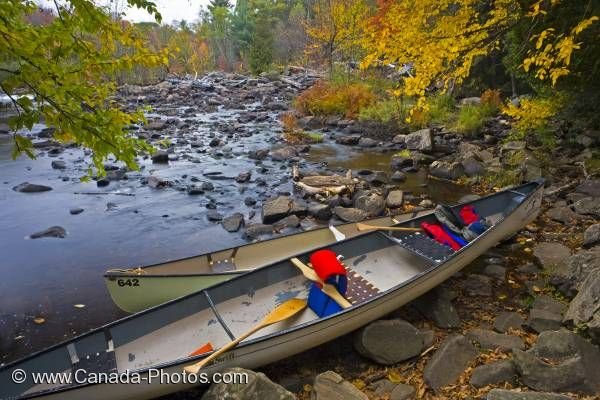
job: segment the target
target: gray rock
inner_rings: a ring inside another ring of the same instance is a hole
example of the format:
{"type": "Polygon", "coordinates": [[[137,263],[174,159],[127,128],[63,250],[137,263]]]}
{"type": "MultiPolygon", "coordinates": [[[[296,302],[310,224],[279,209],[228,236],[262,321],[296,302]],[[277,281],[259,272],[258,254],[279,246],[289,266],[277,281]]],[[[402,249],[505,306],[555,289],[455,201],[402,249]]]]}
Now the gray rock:
{"type": "Polygon", "coordinates": [[[462,98],[459,102],[460,105],[477,105],[481,104],[481,98],[479,97],[465,97],[467,98],[462,98]]]}
{"type": "Polygon", "coordinates": [[[513,360],[523,383],[534,390],[546,391],[574,392],[593,395],[600,393],[600,349],[574,333],[563,329],[559,331],[548,331],[540,334],[536,343],[529,351],[514,350],[513,355],[513,360]]]}
{"type": "Polygon", "coordinates": [[[237,232],[243,224],[244,222],[244,215],[240,213],[235,213],[223,219],[222,224],[223,227],[226,231],[231,232],[237,232]]]}
{"type": "Polygon", "coordinates": [[[485,267],[482,272],[485,275],[491,278],[493,278],[497,281],[502,282],[505,280],[506,274],[506,269],[504,266],[496,264],[490,264],[485,267]]]}
{"type": "Polygon", "coordinates": [[[269,153],[269,149],[256,149],[258,150],[253,150],[248,153],[248,157],[251,159],[258,160],[262,160],[266,158],[269,153]]]}
{"type": "Polygon", "coordinates": [[[520,337],[496,332],[489,330],[476,328],[469,331],[466,336],[471,340],[479,344],[480,348],[486,350],[492,350],[499,349],[502,351],[510,351],[514,348],[523,349],[525,348],[525,343],[520,337]]]}
{"type": "Polygon", "coordinates": [[[167,124],[166,125],[166,121],[158,120],[157,121],[153,121],[147,124],[145,127],[148,130],[161,130],[165,128],[167,124]]]}
{"type": "Polygon", "coordinates": [[[57,160],[55,160],[51,162],[51,167],[54,169],[62,170],[66,169],[66,165],[65,161],[57,160]]]}
{"type": "Polygon", "coordinates": [[[566,308],[566,304],[548,295],[542,294],[543,295],[536,296],[532,304],[531,309],[539,309],[554,312],[552,313],[560,314],[564,313],[566,308]]]}
{"type": "Polygon", "coordinates": [[[58,226],[53,226],[51,227],[46,229],[42,231],[34,233],[29,236],[29,238],[33,239],[44,238],[64,238],[68,235],[67,234],[66,230],[62,227],[58,226]]]}
{"type": "Polygon", "coordinates": [[[309,215],[319,220],[326,221],[330,219],[332,215],[332,211],[329,205],[323,204],[316,204],[308,208],[308,211],[309,215]]]}
{"type": "Polygon", "coordinates": [[[404,144],[405,142],[406,134],[397,134],[399,135],[395,135],[392,139],[392,143],[395,144],[404,144]]]}
{"type": "Polygon", "coordinates": [[[600,273],[600,247],[595,247],[589,250],[580,251],[566,259],[559,268],[555,268],[552,272],[552,277],[551,282],[559,288],[564,293],[568,296],[573,297],[576,293],[578,285],[591,273],[600,273]]]}
{"type": "Polygon", "coordinates": [[[263,204],[262,209],[262,220],[264,224],[270,224],[279,220],[283,218],[288,215],[291,211],[294,205],[293,201],[289,197],[283,196],[278,197],[267,201],[263,204]]]}
{"type": "Polygon", "coordinates": [[[169,157],[167,152],[162,150],[158,150],[153,154],[151,158],[153,163],[161,164],[162,163],[168,163],[169,161],[169,157]]]}
{"type": "Polygon", "coordinates": [[[225,373],[246,374],[248,381],[241,383],[220,383],[211,385],[209,389],[203,394],[201,400],[220,400],[224,399],[233,400],[295,400],[296,396],[279,385],[273,382],[264,374],[240,368],[232,368],[223,372],[225,373]]]}
{"type": "Polygon", "coordinates": [[[150,175],[147,179],[147,185],[152,188],[156,188],[157,189],[166,187],[171,185],[172,184],[168,181],[164,179],[154,175],[150,175]]]}
{"type": "Polygon", "coordinates": [[[249,172],[243,172],[239,173],[235,180],[239,183],[244,183],[248,182],[251,178],[251,172],[247,171],[249,172]]]}
{"type": "Polygon", "coordinates": [[[402,206],[403,202],[403,191],[399,190],[394,190],[389,192],[386,199],[386,203],[387,207],[392,208],[397,208],[402,206]]]}
{"type": "Polygon", "coordinates": [[[244,237],[251,240],[260,238],[263,235],[268,235],[273,233],[274,229],[272,225],[260,224],[250,224],[246,225],[246,229],[244,233],[244,237]]]}
{"type": "Polygon", "coordinates": [[[575,189],[575,192],[583,194],[588,196],[595,197],[600,197],[600,179],[595,179],[593,180],[586,180],[575,189]]]}
{"type": "Polygon", "coordinates": [[[484,164],[480,161],[473,157],[467,157],[461,161],[465,174],[470,177],[475,176],[480,176],[485,174],[486,170],[484,164]]]}
{"type": "Polygon", "coordinates": [[[371,138],[365,137],[361,137],[358,142],[358,144],[360,147],[369,148],[377,146],[378,142],[375,140],[371,138]]]}
{"type": "Polygon", "coordinates": [[[423,340],[423,348],[425,349],[430,347],[434,344],[435,340],[435,333],[433,330],[429,329],[420,329],[420,334],[423,340]]]}
{"type": "Polygon", "coordinates": [[[548,310],[538,309],[531,309],[529,315],[526,325],[527,326],[536,332],[541,333],[539,332],[558,330],[562,325],[562,315],[548,310]]]}
{"type": "Polygon", "coordinates": [[[562,263],[565,259],[569,257],[571,253],[570,249],[564,245],[559,243],[542,242],[536,244],[533,249],[533,254],[544,269],[551,270],[562,263]]]}
{"type": "Polygon", "coordinates": [[[492,286],[491,279],[487,276],[476,274],[469,274],[466,278],[462,283],[462,287],[465,293],[469,296],[492,296],[492,286]]]}
{"type": "Polygon", "coordinates": [[[339,375],[332,371],[326,371],[326,372],[319,374],[315,379],[312,392],[311,390],[311,400],[368,400],[368,397],[349,382],[345,380],[339,375]]]}
{"type": "Polygon", "coordinates": [[[518,313],[514,312],[501,312],[496,316],[494,323],[494,330],[501,333],[506,333],[510,328],[517,329],[521,329],[525,321],[522,316],[518,313]]]}
{"type": "Polygon", "coordinates": [[[513,363],[511,360],[502,360],[479,366],[474,369],[470,379],[470,384],[477,388],[480,388],[485,386],[508,382],[508,383],[515,384],[517,379],[517,372],[513,363]]]}
{"type": "Polygon", "coordinates": [[[359,194],[354,200],[354,207],[365,212],[369,217],[373,217],[378,216],[384,211],[385,207],[385,201],[383,197],[379,194],[374,192],[359,194]]]}
{"type": "Polygon", "coordinates": [[[433,150],[433,140],[432,133],[430,129],[426,128],[409,134],[404,137],[404,142],[408,150],[415,150],[424,152],[428,152],[433,150]]]}
{"type": "Polygon", "coordinates": [[[491,389],[487,395],[486,400],[574,400],[572,397],[560,394],[554,393],[532,392],[528,392],[516,391],[501,389],[491,389]]]}
{"type": "Polygon", "coordinates": [[[77,215],[83,212],[85,210],[82,208],[78,207],[74,207],[69,210],[69,211],[71,215],[77,215]]]}
{"type": "Polygon", "coordinates": [[[430,320],[438,327],[443,329],[460,327],[461,322],[457,312],[451,301],[451,297],[447,291],[440,288],[437,288],[423,295],[411,303],[417,308],[417,310],[430,320]]]}
{"type": "Polygon", "coordinates": [[[346,222],[358,222],[363,220],[367,218],[368,214],[362,210],[355,208],[346,208],[338,206],[334,208],[334,212],[336,216],[337,216],[342,220],[346,222]]]}
{"type": "Polygon", "coordinates": [[[223,220],[223,215],[218,212],[215,210],[208,210],[206,215],[208,220],[211,221],[215,222],[219,222],[223,220]]]}
{"type": "Polygon", "coordinates": [[[551,209],[547,211],[546,215],[553,220],[560,222],[564,224],[570,224],[579,218],[578,214],[571,210],[570,206],[559,206],[551,209]]]}
{"type": "Polygon", "coordinates": [[[410,400],[415,398],[416,392],[415,388],[411,385],[403,384],[398,384],[391,392],[389,400],[410,400]]]}
{"type": "Polygon", "coordinates": [[[394,155],[391,159],[390,163],[391,169],[395,171],[401,169],[405,167],[412,167],[414,163],[412,158],[410,157],[406,157],[399,155],[394,155]]]}
{"type": "Polygon", "coordinates": [[[396,171],[392,174],[391,179],[392,181],[397,182],[404,182],[406,179],[406,174],[400,171],[396,171]]]}
{"type": "Polygon", "coordinates": [[[358,135],[339,135],[335,137],[335,142],[339,144],[346,145],[356,145],[358,144],[361,137],[358,135]]]}
{"type": "Polygon", "coordinates": [[[277,232],[286,228],[295,228],[299,226],[300,224],[300,220],[297,216],[292,214],[272,224],[274,228],[277,232]]]}
{"type": "Polygon", "coordinates": [[[52,190],[52,188],[48,186],[28,183],[29,182],[25,182],[13,187],[12,189],[17,192],[28,193],[32,193],[50,191],[52,190]]]}
{"type": "Polygon", "coordinates": [[[573,205],[574,209],[577,214],[586,215],[590,215],[596,217],[600,217],[600,197],[596,197],[594,198],[590,197],[586,198],[576,201],[573,205]]]}
{"type": "Polygon", "coordinates": [[[370,389],[373,390],[374,394],[377,396],[381,396],[387,394],[388,394],[398,385],[386,379],[382,379],[372,383],[370,389]]]}
{"type": "Polygon", "coordinates": [[[246,197],[244,200],[244,204],[249,207],[255,206],[254,205],[257,203],[256,199],[255,199],[251,197],[246,197]]]}
{"type": "Polygon", "coordinates": [[[429,174],[435,177],[448,180],[455,180],[465,175],[465,171],[463,165],[458,162],[454,162],[444,161],[439,160],[433,162],[429,167],[429,174]]]}
{"type": "Polygon", "coordinates": [[[204,190],[200,189],[202,188],[194,185],[191,185],[187,187],[187,191],[188,195],[192,195],[192,196],[204,194],[204,190]]]}
{"type": "Polygon", "coordinates": [[[592,246],[600,243],[600,224],[593,224],[586,229],[584,233],[584,238],[583,245],[587,247],[591,247],[592,246]]]}
{"type": "Polygon", "coordinates": [[[213,183],[209,182],[203,182],[201,185],[201,189],[205,191],[210,191],[214,190],[214,187],[213,183]]]}
{"type": "Polygon", "coordinates": [[[420,354],[423,349],[423,338],[420,331],[411,324],[406,321],[399,319],[392,320],[381,320],[373,322],[357,332],[354,338],[354,347],[361,355],[383,365],[389,365],[412,358],[420,354]]]}
{"type": "Polygon", "coordinates": [[[577,285],[577,294],[570,303],[563,321],[581,327],[586,327],[588,333],[596,342],[600,343],[600,273],[589,273],[582,282],[577,285]]]}
{"type": "Polygon", "coordinates": [[[465,370],[469,362],[477,356],[478,352],[468,339],[461,335],[450,335],[444,341],[426,365],[423,376],[425,381],[434,391],[438,391],[442,387],[455,382],[458,378],[465,370]]]}
{"type": "Polygon", "coordinates": [[[295,147],[291,146],[287,146],[285,147],[280,148],[272,150],[271,149],[270,155],[273,160],[278,161],[285,161],[295,157],[299,154],[298,153],[295,147]]]}

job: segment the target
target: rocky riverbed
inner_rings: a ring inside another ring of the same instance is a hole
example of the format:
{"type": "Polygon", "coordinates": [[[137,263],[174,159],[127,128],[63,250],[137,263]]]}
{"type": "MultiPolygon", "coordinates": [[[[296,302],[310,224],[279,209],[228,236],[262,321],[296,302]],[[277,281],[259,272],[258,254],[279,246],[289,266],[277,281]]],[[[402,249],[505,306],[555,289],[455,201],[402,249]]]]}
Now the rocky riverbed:
{"type": "MultiPolygon", "coordinates": [[[[11,144],[0,128],[1,187],[2,251],[0,321],[3,334],[0,343],[3,363],[123,315],[111,305],[100,276],[106,268],[154,263],[317,226],[433,207],[438,202],[455,202],[471,192],[468,188],[449,181],[476,182],[482,174],[499,173],[521,153],[521,177],[532,180],[543,173],[548,179],[543,215],[511,240],[498,246],[439,288],[356,333],[263,369],[268,377],[284,387],[274,386],[263,374],[255,377],[266,398],[375,399],[443,398],[556,399],[598,395],[600,378],[591,366],[600,362],[600,314],[598,310],[600,185],[580,164],[590,157],[597,140],[592,134],[579,135],[574,146],[559,143],[556,161],[546,168],[536,157],[529,143],[507,140],[511,124],[502,118],[491,119],[479,136],[469,139],[440,127],[412,132],[392,132],[341,118],[317,118],[298,115],[301,127],[323,133],[323,143],[295,146],[283,142],[279,118],[296,94],[320,78],[315,73],[295,68],[280,76],[251,77],[213,72],[197,80],[172,80],[148,87],[127,86],[120,89],[118,100],[128,109],[151,105],[147,125],[131,127],[131,132],[160,148],[152,157],[140,159],[141,171],[129,171],[116,161],[106,164],[107,177],[80,182],[89,164],[89,152],[52,141],[50,129],[40,124],[31,131],[38,159],[7,160],[11,144]],[[346,185],[339,193],[330,190],[309,195],[316,181],[346,185]],[[531,391],[565,393],[567,397],[558,394],[534,395],[531,391]]],[[[214,387],[203,396],[218,399],[227,388],[214,387]]],[[[199,398],[203,391],[192,391],[171,398],[199,398]]]]}

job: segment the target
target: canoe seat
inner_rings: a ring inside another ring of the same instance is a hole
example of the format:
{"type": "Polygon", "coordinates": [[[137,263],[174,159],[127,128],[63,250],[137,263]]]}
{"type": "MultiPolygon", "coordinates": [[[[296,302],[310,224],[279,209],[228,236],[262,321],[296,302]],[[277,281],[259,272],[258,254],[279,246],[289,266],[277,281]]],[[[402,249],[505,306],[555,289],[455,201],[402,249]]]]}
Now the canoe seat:
{"type": "Polygon", "coordinates": [[[450,247],[443,245],[421,232],[396,234],[392,236],[382,232],[379,232],[400,246],[409,250],[435,264],[439,264],[443,262],[453,254],[455,253],[450,247]]]}
{"type": "Polygon", "coordinates": [[[346,298],[353,304],[358,304],[368,300],[380,292],[375,286],[362,276],[348,266],[345,266],[347,271],[348,287],[347,285],[346,298]]]}

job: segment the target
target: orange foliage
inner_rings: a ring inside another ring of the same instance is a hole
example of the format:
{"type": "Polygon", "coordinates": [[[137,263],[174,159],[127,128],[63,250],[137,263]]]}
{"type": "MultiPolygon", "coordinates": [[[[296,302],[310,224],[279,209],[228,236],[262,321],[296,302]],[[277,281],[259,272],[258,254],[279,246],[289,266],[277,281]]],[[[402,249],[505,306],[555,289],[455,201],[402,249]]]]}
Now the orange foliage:
{"type": "Polygon", "coordinates": [[[285,132],[292,132],[298,129],[298,122],[296,117],[291,113],[284,113],[280,118],[281,123],[282,123],[284,133],[285,132]]]}
{"type": "Polygon", "coordinates": [[[500,95],[500,90],[496,89],[486,89],[482,94],[480,98],[482,105],[490,106],[498,110],[502,104],[501,93],[500,95]]]}
{"type": "Polygon", "coordinates": [[[316,115],[340,115],[349,118],[356,118],[361,108],[371,105],[375,100],[375,95],[367,84],[357,83],[351,84],[344,86],[336,86],[326,82],[318,82],[317,84],[302,93],[296,98],[295,105],[297,110],[305,114],[316,115]]]}

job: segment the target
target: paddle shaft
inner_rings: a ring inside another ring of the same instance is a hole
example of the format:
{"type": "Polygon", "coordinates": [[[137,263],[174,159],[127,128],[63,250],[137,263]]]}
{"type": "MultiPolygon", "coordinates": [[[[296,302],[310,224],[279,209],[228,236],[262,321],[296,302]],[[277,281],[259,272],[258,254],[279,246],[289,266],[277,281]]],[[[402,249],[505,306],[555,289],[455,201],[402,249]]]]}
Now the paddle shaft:
{"type": "Polygon", "coordinates": [[[356,223],[356,226],[357,230],[361,231],[372,230],[381,230],[398,231],[402,231],[413,232],[422,231],[422,229],[420,228],[392,227],[391,225],[390,227],[382,226],[376,226],[365,224],[360,223],[356,223]]]}
{"type": "Polygon", "coordinates": [[[304,276],[308,279],[321,285],[321,290],[334,300],[338,304],[343,308],[348,308],[353,305],[339,293],[339,292],[333,285],[323,282],[313,269],[308,266],[300,261],[299,259],[294,257],[294,258],[289,259],[296,267],[300,269],[304,276]]]}

